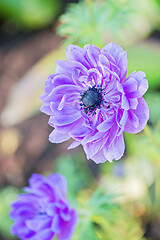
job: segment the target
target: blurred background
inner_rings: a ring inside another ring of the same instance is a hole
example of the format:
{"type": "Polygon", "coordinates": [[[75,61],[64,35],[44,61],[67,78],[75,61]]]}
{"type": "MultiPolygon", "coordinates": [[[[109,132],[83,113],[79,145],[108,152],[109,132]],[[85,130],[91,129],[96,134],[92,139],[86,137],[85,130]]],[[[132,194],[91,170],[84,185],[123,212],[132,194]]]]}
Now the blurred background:
{"type": "Polygon", "coordinates": [[[107,194],[115,195],[113,202],[119,206],[116,210],[111,207],[106,208],[113,213],[111,218],[104,216],[94,220],[95,227],[100,225],[93,237],[93,230],[88,224],[85,230],[79,223],[77,234],[82,237],[72,239],[89,240],[99,239],[110,240],[120,239],[133,240],[141,239],[160,240],[160,105],[160,0],[88,0],[84,1],[46,0],[0,0],[0,240],[18,239],[10,234],[10,228],[12,221],[9,217],[10,204],[15,200],[17,195],[25,185],[33,172],[47,174],[52,171],[64,174],[68,180],[69,196],[71,200],[76,198],[81,205],[88,206],[87,202],[95,189],[100,188],[107,194]],[[149,91],[144,95],[150,110],[150,119],[144,131],[136,135],[125,134],[126,151],[122,159],[116,162],[96,165],[92,160],[87,161],[83,149],[79,147],[73,150],[66,150],[70,143],[66,142],[62,144],[51,144],[48,140],[48,136],[52,129],[48,124],[48,117],[40,112],[41,102],[38,96],[43,93],[43,89],[47,76],[55,71],[55,59],[65,59],[65,47],[70,43],[82,46],[89,43],[101,47],[112,41],[120,45],[128,52],[128,74],[135,70],[140,70],[146,73],[149,84],[149,91]]]}

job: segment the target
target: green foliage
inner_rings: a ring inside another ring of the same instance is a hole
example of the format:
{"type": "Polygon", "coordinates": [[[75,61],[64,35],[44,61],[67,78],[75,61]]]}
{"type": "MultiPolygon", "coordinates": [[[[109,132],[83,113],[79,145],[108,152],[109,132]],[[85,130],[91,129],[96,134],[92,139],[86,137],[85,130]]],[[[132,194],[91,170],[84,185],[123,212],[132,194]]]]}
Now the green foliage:
{"type": "Polygon", "coordinates": [[[51,0],[1,0],[0,3],[0,19],[4,19],[18,27],[26,29],[37,29],[42,28],[50,24],[55,18],[59,13],[61,8],[61,1],[51,0]]]}
{"type": "Polygon", "coordinates": [[[89,43],[94,44],[100,47],[111,41],[117,42],[124,45],[130,45],[136,41],[147,36],[151,32],[156,28],[158,28],[160,20],[159,11],[156,4],[155,4],[154,0],[112,0],[102,0],[100,1],[96,0],[94,1],[82,1],[78,4],[71,4],[66,13],[61,16],[60,19],[61,24],[58,28],[57,31],[60,36],[67,37],[65,41],[66,45],[71,44],[77,44],[82,46],[89,43]]]}
{"type": "Polygon", "coordinates": [[[73,4],[68,8],[67,12],[60,17],[60,20],[62,23],[57,30],[60,36],[67,36],[66,44],[76,43],[82,46],[88,43],[91,43],[99,46],[103,45],[104,38],[107,34],[106,30],[109,30],[117,34],[119,28],[126,24],[126,16],[129,12],[129,9],[126,8],[125,4],[121,5],[114,1],[93,1],[92,4],[87,5],[86,1],[82,1],[78,4],[73,4]]]}
{"type": "Polygon", "coordinates": [[[112,195],[106,195],[101,190],[97,190],[87,204],[83,202],[83,203],[79,208],[79,223],[76,230],[73,240],[77,240],[81,239],[86,240],[96,240],[100,239],[105,240],[111,240],[115,239],[126,240],[130,239],[131,240],[138,240],[142,239],[143,232],[140,227],[139,223],[131,216],[127,214],[125,210],[117,206],[113,201],[114,199],[112,195]]]}
{"type": "Polygon", "coordinates": [[[8,239],[14,239],[14,236],[10,234],[10,228],[13,223],[9,216],[9,212],[11,208],[10,206],[13,201],[15,201],[18,193],[18,190],[16,188],[10,187],[6,187],[2,189],[1,188],[0,195],[0,229],[1,235],[8,239]]]}
{"type": "Polygon", "coordinates": [[[83,158],[80,153],[77,153],[73,155],[64,155],[58,158],[56,162],[56,172],[63,174],[66,177],[68,185],[69,193],[68,193],[71,197],[75,197],[78,192],[83,189],[90,186],[91,181],[93,186],[94,186],[94,179],[92,174],[89,169],[87,165],[86,159],[83,158]],[[82,163],[83,161],[83,165],[82,163]]]}

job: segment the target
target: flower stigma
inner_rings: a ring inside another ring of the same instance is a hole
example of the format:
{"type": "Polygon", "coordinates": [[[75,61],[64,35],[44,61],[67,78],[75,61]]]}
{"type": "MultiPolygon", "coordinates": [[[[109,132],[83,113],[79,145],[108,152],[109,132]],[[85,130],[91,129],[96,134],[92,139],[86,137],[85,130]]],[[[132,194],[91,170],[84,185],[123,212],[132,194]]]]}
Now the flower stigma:
{"type": "Polygon", "coordinates": [[[103,98],[102,94],[103,90],[101,87],[97,86],[97,89],[96,86],[92,86],[94,87],[89,87],[89,89],[85,92],[82,94],[81,93],[81,97],[80,101],[83,103],[80,103],[81,109],[83,108],[85,113],[91,115],[92,113],[92,115],[96,114],[96,110],[97,108],[100,109],[103,104],[103,98]]]}

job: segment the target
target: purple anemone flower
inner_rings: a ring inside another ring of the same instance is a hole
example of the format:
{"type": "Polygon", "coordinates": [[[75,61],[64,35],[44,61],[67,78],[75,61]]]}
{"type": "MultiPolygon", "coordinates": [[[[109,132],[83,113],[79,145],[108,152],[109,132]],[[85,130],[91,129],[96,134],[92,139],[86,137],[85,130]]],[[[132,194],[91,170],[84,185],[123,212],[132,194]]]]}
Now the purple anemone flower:
{"type": "Polygon", "coordinates": [[[68,200],[66,198],[67,188],[67,184],[65,179],[63,175],[57,174],[52,174],[47,177],[46,178],[39,174],[33,174],[29,181],[29,187],[25,187],[24,189],[27,193],[20,194],[18,200],[12,204],[12,209],[10,213],[11,218],[15,221],[12,227],[11,231],[13,235],[17,235],[20,239],[25,240],[52,240],[56,234],[58,240],[67,240],[71,239],[77,223],[77,214],[75,210],[70,208],[68,200]]]}
{"type": "Polygon", "coordinates": [[[127,78],[127,54],[122,48],[114,43],[109,43],[101,49],[93,45],[85,45],[84,49],[74,45],[68,45],[66,52],[67,60],[57,60],[55,74],[50,75],[46,81],[45,92],[41,97],[43,104],[40,110],[50,116],[49,123],[54,129],[50,135],[49,140],[54,143],[60,143],[71,138],[75,140],[68,149],[73,148],[81,144],[83,147],[88,159],[91,159],[97,163],[101,163],[107,160],[111,162],[119,159],[123,156],[125,147],[123,136],[123,131],[130,133],[138,133],[144,128],[149,118],[149,111],[146,103],[142,96],[148,88],[148,82],[145,73],[141,71],[131,73],[127,78]]]}

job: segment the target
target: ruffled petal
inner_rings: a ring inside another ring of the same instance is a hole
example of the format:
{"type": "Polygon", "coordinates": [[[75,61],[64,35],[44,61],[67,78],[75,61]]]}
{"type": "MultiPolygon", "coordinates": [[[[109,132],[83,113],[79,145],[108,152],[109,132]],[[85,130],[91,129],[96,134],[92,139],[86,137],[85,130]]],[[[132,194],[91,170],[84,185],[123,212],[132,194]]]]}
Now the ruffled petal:
{"type": "Polygon", "coordinates": [[[137,71],[139,72],[134,72],[130,74],[130,75],[127,79],[126,81],[130,81],[130,77],[131,78],[133,83],[133,77],[136,80],[138,87],[136,87],[137,89],[136,91],[132,92],[129,93],[128,91],[127,96],[129,98],[138,98],[142,97],[147,90],[148,88],[148,81],[147,81],[145,73],[141,71],[137,71]]]}
{"type": "Polygon", "coordinates": [[[87,68],[90,68],[90,65],[86,59],[85,60],[84,53],[84,49],[81,48],[81,47],[74,45],[72,45],[72,44],[68,46],[65,52],[66,54],[67,59],[72,61],[76,61],[79,62],[87,68]]]}
{"type": "Polygon", "coordinates": [[[84,65],[79,62],[75,61],[63,60],[57,60],[55,61],[56,63],[55,73],[59,73],[64,74],[70,77],[72,76],[72,72],[74,68],[75,70],[75,68],[79,70],[81,70],[79,71],[83,74],[86,74],[87,73],[87,69],[84,65]]]}
{"type": "Polygon", "coordinates": [[[107,160],[110,161],[104,156],[103,149],[102,149],[99,151],[93,156],[92,157],[91,159],[97,164],[106,162],[107,160]]]}
{"type": "Polygon", "coordinates": [[[37,232],[35,240],[39,240],[37,239],[41,240],[39,239],[48,240],[52,240],[54,236],[54,234],[49,227],[48,229],[44,229],[38,232],[37,232]]]}
{"type": "Polygon", "coordinates": [[[97,142],[91,142],[84,145],[84,150],[86,154],[87,158],[88,159],[92,159],[92,157],[96,155],[104,145],[106,141],[106,139],[102,139],[104,140],[101,140],[97,142]]]}
{"type": "Polygon", "coordinates": [[[138,87],[138,83],[135,78],[131,77],[132,78],[128,78],[126,82],[125,80],[125,83],[123,85],[124,90],[126,93],[129,92],[133,92],[137,91],[138,87]]]}
{"type": "Polygon", "coordinates": [[[51,222],[51,218],[46,215],[37,215],[35,218],[27,220],[26,223],[26,225],[30,230],[38,232],[36,231],[40,231],[40,229],[48,228],[50,226],[51,222]]]}
{"type": "Polygon", "coordinates": [[[63,117],[63,113],[61,116],[54,116],[50,117],[49,121],[49,125],[50,123],[52,124],[53,122],[56,127],[56,125],[58,126],[62,126],[70,124],[81,118],[81,116],[80,112],[75,112],[74,114],[70,115],[64,115],[63,117]]]}
{"type": "Polygon", "coordinates": [[[121,135],[116,137],[110,146],[109,148],[106,144],[103,149],[104,155],[108,161],[112,162],[114,160],[118,160],[123,156],[125,147],[123,135],[122,133],[121,135]]]}
{"type": "Polygon", "coordinates": [[[70,240],[72,237],[74,231],[77,224],[78,218],[78,216],[75,210],[73,208],[70,212],[71,220],[69,221],[64,221],[63,224],[63,228],[61,232],[58,236],[58,240],[70,240]]]}
{"type": "Polygon", "coordinates": [[[66,56],[68,60],[60,60],[56,61],[56,74],[50,75],[46,82],[45,93],[41,97],[43,104],[41,110],[50,116],[49,124],[56,129],[50,135],[50,141],[58,143],[68,140],[71,136],[76,141],[71,144],[70,149],[82,144],[86,153],[88,159],[90,158],[97,162],[104,162],[107,158],[110,162],[114,159],[119,159],[124,151],[123,131],[134,133],[141,131],[144,127],[148,119],[149,115],[148,107],[142,97],[148,87],[148,84],[145,73],[140,71],[131,73],[126,79],[127,67],[127,54],[122,48],[114,43],[109,43],[101,49],[93,45],[87,45],[83,48],[73,45],[68,45],[66,52],[66,56]],[[96,92],[102,94],[102,99],[97,99],[98,105],[94,105],[89,107],[85,106],[83,96],[91,88],[97,88],[96,92]],[[117,153],[113,152],[118,149],[117,153]]]}
{"type": "Polygon", "coordinates": [[[120,53],[124,52],[123,51],[123,49],[118,45],[112,42],[108,44],[103,47],[102,50],[106,51],[108,53],[117,61],[119,58],[120,53]]]}
{"type": "Polygon", "coordinates": [[[142,131],[146,124],[149,118],[149,111],[148,106],[143,98],[139,98],[138,101],[138,105],[136,109],[130,109],[128,112],[128,119],[124,128],[124,131],[134,134],[139,132],[142,131]]]}
{"type": "Polygon", "coordinates": [[[66,195],[67,193],[67,182],[64,176],[60,174],[56,173],[58,174],[53,173],[55,174],[50,174],[47,178],[46,180],[49,184],[51,186],[56,186],[63,195],[66,195]]]}
{"type": "Polygon", "coordinates": [[[84,47],[85,53],[85,57],[89,63],[91,67],[97,67],[99,64],[99,56],[101,51],[97,46],[91,45],[85,45],[84,47]]]}
{"type": "Polygon", "coordinates": [[[57,74],[52,78],[53,88],[61,85],[65,85],[68,84],[66,85],[70,84],[74,84],[73,80],[71,80],[73,79],[69,77],[64,74],[57,74]]]}
{"type": "MultiPolygon", "coordinates": [[[[127,59],[127,55],[125,51],[123,51],[123,49],[119,46],[112,42],[112,43],[107,44],[107,45],[102,48],[102,53],[105,54],[108,59],[109,59],[109,58],[107,54],[109,54],[113,58],[115,63],[116,63],[120,70],[116,73],[120,76],[121,82],[126,76],[128,64],[127,59]]],[[[112,58],[111,61],[113,61],[112,58]]]]}
{"type": "Polygon", "coordinates": [[[59,132],[59,131],[56,130],[58,129],[54,129],[50,135],[49,136],[49,141],[53,143],[61,143],[68,140],[69,138],[70,140],[70,135],[68,133],[64,133],[64,134],[59,132]]]}
{"type": "Polygon", "coordinates": [[[111,128],[114,123],[115,116],[114,115],[104,121],[100,124],[98,125],[97,129],[101,132],[106,132],[111,128]]]}
{"type": "Polygon", "coordinates": [[[51,230],[57,234],[59,234],[62,230],[63,226],[63,222],[59,216],[57,215],[55,215],[52,221],[51,230]]]}
{"type": "Polygon", "coordinates": [[[80,142],[78,141],[74,141],[68,148],[68,149],[72,149],[80,145],[80,142]]]}

